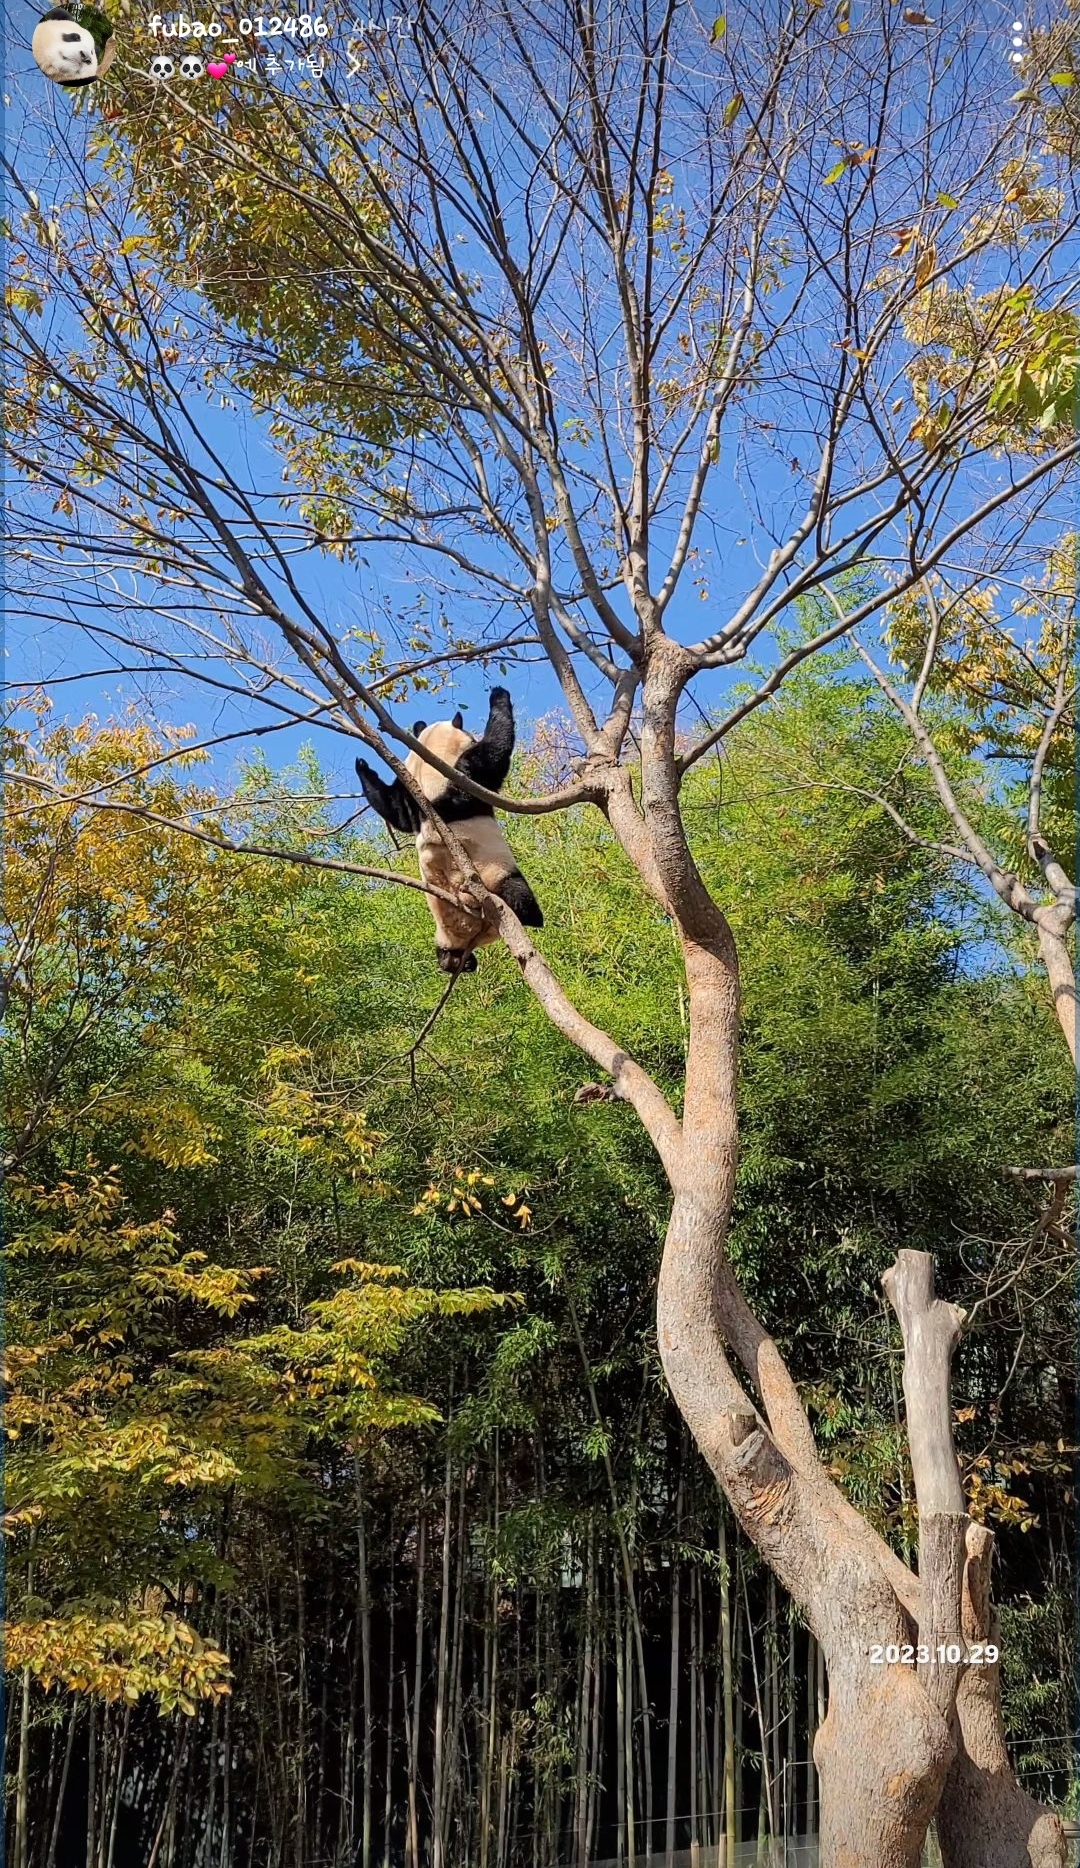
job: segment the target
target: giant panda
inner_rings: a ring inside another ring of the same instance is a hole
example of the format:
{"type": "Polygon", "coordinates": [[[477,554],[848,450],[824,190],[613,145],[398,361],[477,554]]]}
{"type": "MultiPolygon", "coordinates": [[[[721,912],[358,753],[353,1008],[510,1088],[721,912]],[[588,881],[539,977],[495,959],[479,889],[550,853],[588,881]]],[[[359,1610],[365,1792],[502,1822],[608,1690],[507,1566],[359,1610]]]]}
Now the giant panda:
{"type": "Polygon", "coordinates": [[[35,61],[46,76],[66,88],[80,88],[104,76],[111,66],[116,53],[116,41],[110,20],[95,7],[80,7],[78,17],[66,7],[57,5],[43,15],[34,31],[31,48],[35,61]]]}
{"type": "MultiPolygon", "coordinates": [[[[487,888],[507,903],[525,927],[543,927],[543,914],[496,819],[493,807],[456,787],[418,753],[412,752],[405,763],[408,772],[440,818],[452,827],[487,888]]],[[[509,691],[498,686],[491,691],[488,721],[483,736],[477,740],[464,729],[460,712],[449,722],[415,723],[414,736],[437,757],[489,790],[499,791],[507,778],[514,744],[514,717],[509,691]]],[[[426,884],[459,895],[464,879],[452,855],[400,779],[387,785],[364,760],[357,759],[356,768],[367,802],[392,828],[416,834],[421,875],[426,884]]],[[[477,910],[467,906],[453,907],[439,896],[426,896],[436,929],[436,959],[441,970],[452,974],[476,971],[475,949],[498,939],[498,931],[477,910]]]]}

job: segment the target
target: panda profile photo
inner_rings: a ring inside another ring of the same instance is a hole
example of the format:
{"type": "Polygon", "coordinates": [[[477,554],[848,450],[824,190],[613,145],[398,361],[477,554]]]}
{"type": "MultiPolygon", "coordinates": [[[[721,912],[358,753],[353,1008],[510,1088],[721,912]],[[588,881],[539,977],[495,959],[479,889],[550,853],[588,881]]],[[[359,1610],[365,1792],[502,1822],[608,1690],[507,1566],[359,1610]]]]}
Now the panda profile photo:
{"type": "Polygon", "coordinates": [[[96,8],[89,6],[68,7],[57,6],[44,13],[35,29],[31,44],[32,55],[43,74],[54,82],[70,89],[85,86],[104,76],[111,66],[116,53],[116,42],[111,21],[96,8]]]}
{"type": "Polygon", "coordinates": [[[175,71],[174,61],[169,55],[158,54],[151,61],[149,68],[149,75],[152,80],[159,82],[172,78],[175,71]]]}
{"type": "MultiPolygon", "coordinates": [[[[543,927],[544,916],[494,815],[493,807],[456,787],[418,753],[411,752],[405,768],[440,818],[453,829],[488,890],[505,901],[525,927],[543,927]]],[[[516,734],[509,691],[498,686],[491,691],[488,721],[483,736],[477,740],[465,730],[460,712],[450,722],[416,723],[412,732],[431,753],[489,791],[500,791],[508,774],[516,734]]],[[[414,798],[399,780],[387,785],[364,760],[357,759],[356,768],[367,803],[393,828],[415,834],[422,880],[453,895],[459,894],[466,878],[434,828],[422,815],[414,798]]],[[[499,939],[497,930],[475,908],[453,906],[438,896],[426,896],[435,925],[437,966],[449,974],[476,971],[475,949],[499,939]]]]}

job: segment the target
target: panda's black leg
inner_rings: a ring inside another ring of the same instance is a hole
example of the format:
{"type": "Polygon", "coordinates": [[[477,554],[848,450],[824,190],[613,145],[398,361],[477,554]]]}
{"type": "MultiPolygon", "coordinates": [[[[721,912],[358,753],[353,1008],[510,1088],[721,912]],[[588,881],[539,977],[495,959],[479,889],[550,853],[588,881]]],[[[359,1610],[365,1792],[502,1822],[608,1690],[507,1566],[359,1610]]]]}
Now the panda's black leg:
{"type": "Polygon", "coordinates": [[[416,833],[420,826],[420,812],[414,800],[398,779],[389,785],[363,760],[357,759],[355,764],[366,801],[387,824],[400,831],[416,833]]]}
{"type": "Polygon", "coordinates": [[[523,926],[540,928],[544,926],[543,913],[526,879],[520,871],[514,871],[502,880],[495,891],[511,908],[523,926]]]}
{"type": "Polygon", "coordinates": [[[436,956],[439,969],[449,974],[467,973],[476,972],[478,965],[475,954],[461,949],[454,949],[436,946],[436,956]]]}
{"type": "Polygon", "coordinates": [[[497,687],[491,693],[488,719],[483,736],[461,754],[457,762],[458,768],[477,783],[491,790],[500,790],[508,774],[515,741],[515,727],[512,705],[508,689],[497,687]]]}

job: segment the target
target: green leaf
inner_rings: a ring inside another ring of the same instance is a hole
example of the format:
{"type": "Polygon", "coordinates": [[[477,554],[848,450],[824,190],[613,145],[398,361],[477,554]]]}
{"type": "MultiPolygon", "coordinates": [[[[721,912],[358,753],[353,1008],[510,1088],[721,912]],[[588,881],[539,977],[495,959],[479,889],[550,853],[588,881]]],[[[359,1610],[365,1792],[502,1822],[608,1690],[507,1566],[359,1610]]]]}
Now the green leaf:
{"type": "Polygon", "coordinates": [[[844,173],[848,165],[846,158],[841,158],[823,178],[823,185],[828,186],[837,182],[844,173]]]}
{"type": "Polygon", "coordinates": [[[714,21],[711,32],[711,41],[715,44],[726,34],[727,24],[725,16],[720,16],[714,21]]]}
{"type": "Polygon", "coordinates": [[[959,207],[959,202],[957,198],[945,192],[939,192],[936,198],[939,205],[948,209],[955,209],[959,207]]]}
{"type": "Polygon", "coordinates": [[[1062,71],[1051,75],[1049,82],[1056,87],[1063,89],[1072,87],[1075,82],[1075,76],[1072,72],[1062,71]]]}
{"type": "Polygon", "coordinates": [[[737,92],[725,108],[723,115],[723,127],[732,127],[744,106],[744,99],[742,94],[737,92]]]}

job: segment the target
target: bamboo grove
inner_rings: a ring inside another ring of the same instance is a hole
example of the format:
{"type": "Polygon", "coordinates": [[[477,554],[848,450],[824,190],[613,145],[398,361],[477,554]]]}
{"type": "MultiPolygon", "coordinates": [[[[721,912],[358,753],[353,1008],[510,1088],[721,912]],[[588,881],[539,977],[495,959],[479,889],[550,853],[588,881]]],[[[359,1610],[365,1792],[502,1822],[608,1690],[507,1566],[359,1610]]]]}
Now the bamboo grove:
{"type": "MultiPolygon", "coordinates": [[[[731,1518],[666,1393],[657,1355],[652,1295],[665,1207],[657,1169],[628,1119],[552,1033],[497,949],[427,1027],[440,993],[417,895],[298,863],[247,862],[161,826],[174,819],[362,864],[376,853],[353,831],[331,831],[330,784],[312,759],[283,774],[254,757],[226,791],[176,757],[184,735],[132,721],[61,728],[44,711],[12,722],[8,889],[9,1561],[8,1823],[15,1868],[316,1868],[320,1864],[549,1868],[672,1856],[732,1863],[817,1826],[812,1744],[827,1689],[817,1646],[731,1518]]],[[[905,1554],[916,1526],[897,1398],[899,1359],[877,1280],[898,1239],[934,1243],[942,1285],[980,1315],[958,1361],[955,1410],[970,1509],[998,1533],[1009,1730],[1019,1768],[1040,1796],[1067,1798],[1070,1446],[1067,1202],[1003,1175],[1002,1163],[1056,1159],[1068,1144],[1069,1077],[1027,949],[955,864],[912,845],[869,796],[896,764],[904,727],[851,668],[837,663],[695,778],[686,810],[704,866],[722,866],[745,944],[783,955],[784,999],[747,990],[746,1129],[732,1253],[792,1360],[835,1476],[905,1554]]],[[[578,993],[619,1021],[660,1081],[683,1066],[683,1011],[675,949],[658,914],[643,923],[636,885],[610,839],[580,817],[534,825],[526,850],[578,993]]],[[[970,782],[954,699],[938,720],[958,788],[970,782]]],[[[543,722],[525,759],[550,777],[562,754],[558,721],[543,722]]],[[[934,799],[912,774],[906,819],[929,824],[934,799]]]]}

